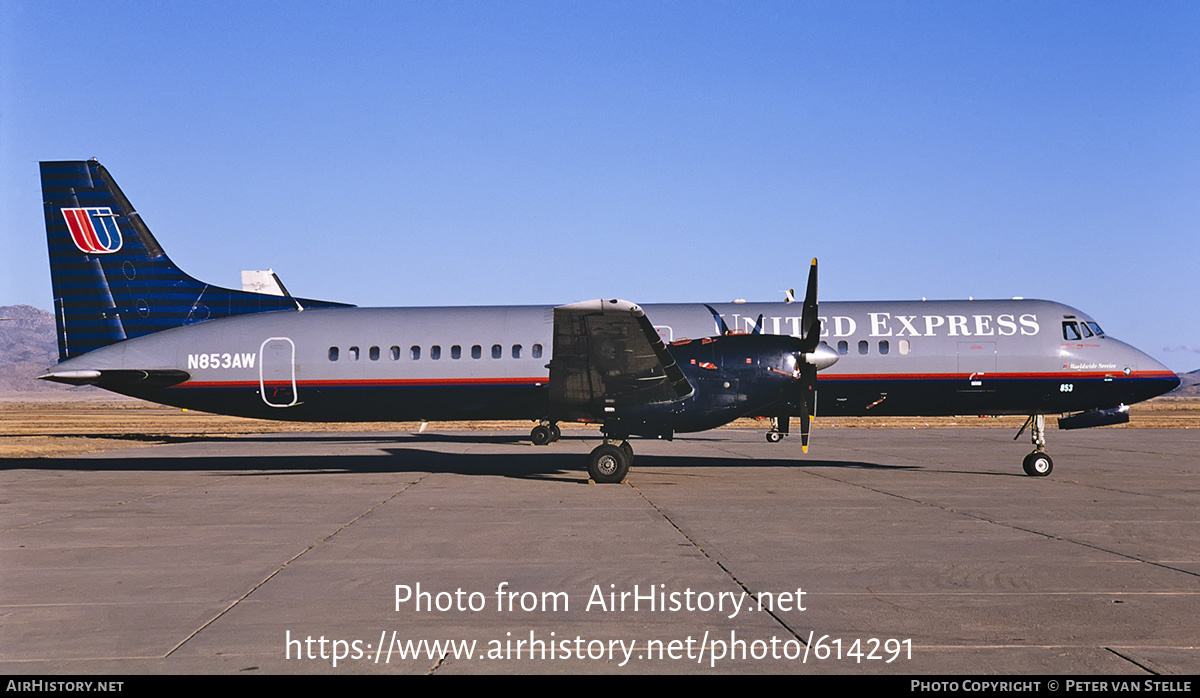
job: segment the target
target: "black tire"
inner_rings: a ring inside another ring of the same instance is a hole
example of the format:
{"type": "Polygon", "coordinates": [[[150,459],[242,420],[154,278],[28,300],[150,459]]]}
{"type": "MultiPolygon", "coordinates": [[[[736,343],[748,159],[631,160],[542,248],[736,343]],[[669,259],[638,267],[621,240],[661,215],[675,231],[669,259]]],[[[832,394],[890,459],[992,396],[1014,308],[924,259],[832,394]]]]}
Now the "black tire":
{"type": "Polygon", "coordinates": [[[557,424],[551,424],[548,428],[550,432],[551,442],[557,442],[561,437],[561,430],[557,424]]]}
{"type": "Polygon", "coordinates": [[[631,444],[627,441],[621,442],[620,448],[625,452],[631,465],[634,457],[634,453],[631,444]]]}
{"type": "Polygon", "coordinates": [[[1033,452],[1026,456],[1023,462],[1023,468],[1026,475],[1033,477],[1042,477],[1050,475],[1053,469],[1053,462],[1051,458],[1048,454],[1041,452],[1033,452]]]}
{"type": "Polygon", "coordinates": [[[766,433],[766,438],[767,442],[772,443],[779,443],[783,439],[783,435],[777,431],[770,431],[766,433]]]}
{"type": "Polygon", "coordinates": [[[588,472],[592,480],[597,483],[621,483],[627,475],[631,464],[631,460],[623,448],[612,444],[602,444],[594,449],[589,456],[588,463],[588,472]]]}
{"type": "Polygon", "coordinates": [[[549,427],[541,425],[532,428],[530,436],[532,443],[536,446],[541,446],[549,444],[552,440],[552,433],[549,427]]]}

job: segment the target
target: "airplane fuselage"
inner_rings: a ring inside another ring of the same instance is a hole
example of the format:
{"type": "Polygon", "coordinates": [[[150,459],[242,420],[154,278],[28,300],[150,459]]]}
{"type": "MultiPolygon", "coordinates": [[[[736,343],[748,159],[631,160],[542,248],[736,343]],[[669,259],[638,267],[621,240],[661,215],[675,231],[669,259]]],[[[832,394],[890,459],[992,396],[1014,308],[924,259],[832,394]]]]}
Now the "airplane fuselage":
{"type": "MultiPolygon", "coordinates": [[[[546,415],[554,317],[552,306],[360,308],[282,310],[199,322],[118,343],[63,362],[55,370],[183,370],[190,378],[175,385],[131,384],[108,388],[157,402],[204,411],[260,418],[312,421],[543,419],[546,415]]],[[[826,416],[1062,413],[1115,407],[1157,396],[1177,383],[1176,375],[1139,350],[1103,334],[1089,316],[1065,305],[1040,300],[822,302],[822,340],[840,356],[838,362],[819,373],[817,414],[826,416]]],[[[789,367],[758,365],[762,360],[732,346],[696,360],[696,340],[720,333],[713,316],[703,304],[642,305],[645,313],[701,395],[748,415],[763,411],[746,386],[789,367]]],[[[711,304],[734,332],[751,332],[761,314],[761,333],[799,336],[801,305],[778,303],[711,304]]],[[[695,431],[713,427],[708,420],[674,425],[675,431],[695,431]]]]}

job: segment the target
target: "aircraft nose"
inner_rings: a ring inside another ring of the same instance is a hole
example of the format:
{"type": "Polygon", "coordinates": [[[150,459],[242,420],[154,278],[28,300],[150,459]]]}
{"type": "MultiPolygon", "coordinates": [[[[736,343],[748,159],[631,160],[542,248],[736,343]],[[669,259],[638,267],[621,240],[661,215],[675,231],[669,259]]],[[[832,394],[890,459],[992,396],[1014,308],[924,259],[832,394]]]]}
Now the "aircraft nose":
{"type": "Polygon", "coordinates": [[[1169,368],[1147,354],[1133,347],[1129,347],[1132,358],[1132,367],[1125,370],[1130,372],[1130,377],[1136,379],[1139,387],[1137,400],[1145,400],[1169,392],[1179,386],[1181,382],[1180,378],[1169,368]]]}

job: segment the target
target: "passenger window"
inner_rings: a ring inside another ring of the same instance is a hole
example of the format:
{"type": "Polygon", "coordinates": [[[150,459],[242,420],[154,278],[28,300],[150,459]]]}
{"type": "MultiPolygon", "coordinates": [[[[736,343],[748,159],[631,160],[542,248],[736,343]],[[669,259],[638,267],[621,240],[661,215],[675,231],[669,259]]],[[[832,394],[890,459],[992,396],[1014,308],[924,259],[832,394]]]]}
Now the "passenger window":
{"type": "Polygon", "coordinates": [[[339,349],[335,346],[331,346],[329,349],[328,356],[329,360],[334,362],[338,360],[339,354],[339,349]]]}
{"type": "Polygon", "coordinates": [[[503,350],[501,345],[495,343],[491,350],[491,354],[493,359],[498,359],[502,358],[503,354],[503,350]]]}
{"type": "Polygon", "coordinates": [[[432,345],[430,351],[430,356],[431,360],[439,360],[441,356],[441,349],[440,345],[432,345]]]}
{"type": "Polygon", "coordinates": [[[858,343],[858,351],[860,355],[866,355],[869,350],[869,343],[865,340],[860,340],[858,343]]]}
{"type": "Polygon", "coordinates": [[[532,347],[531,354],[533,358],[541,358],[543,353],[543,348],[541,344],[534,344],[532,347]]]}
{"type": "Polygon", "coordinates": [[[461,358],[461,345],[453,345],[451,348],[451,358],[456,360],[461,358]]]}
{"type": "Polygon", "coordinates": [[[392,346],[390,349],[390,358],[394,361],[399,359],[401,354],[400,346],[392,346]]]}
{"type": "Polygon", "coordinates": [[[1072,341],[1081,339],[1078,326],[1074,321],[1064,321],[1062,325],[1063,329],[1063,336],[1064,340],[1072,341]]]}
{"type": "Polygon", "coordinates": [[[512,347],[512,358],[516,359],[520,359],[521,357],[522,346],[519,344],[513,344],[512,347]]]}
{"type": "Polygon", "coordinates": [[[354,361],[357,361],[359,358],[359,349],[357,346],[353,346],[348,349],[349,358],[354,361]]]}
{"type": "Polygon", "coordinates": [[[482,355],[482,350],[480,345],[473,345],[471,349],[471,357],[474,359],[480,359],[482,355]]]}
{"type": "Polygon", "coordinates": [[[889,354],[890,346],[888,340],[879,340],[879,352],[881,355],[885,355],[889,354]]]}
{"type": "Polygon", "coordinates": [[[840,355],[848,355],[848,342],[844,340],[840,340],[837,345],[837,350],[840,355]]]}
{"type": "Polygon", "coordinates": [[[421,350],[419,346],[412,346],[410,349],[410,355],[412,360],[420,360],[421,350]]]}
{"type": "Polygon", "coordinates": [[[368,354],[371,361],[377,361],[380,357],[380,348],[377,346],[373,346],[369,348],[369,352],[368,354]]]}
{"type": "Polygon", "coordinates": [[[902,355],[908,355],[910,352],[910,342],[905,339],[899,341],[899,353],[902,355]]]}

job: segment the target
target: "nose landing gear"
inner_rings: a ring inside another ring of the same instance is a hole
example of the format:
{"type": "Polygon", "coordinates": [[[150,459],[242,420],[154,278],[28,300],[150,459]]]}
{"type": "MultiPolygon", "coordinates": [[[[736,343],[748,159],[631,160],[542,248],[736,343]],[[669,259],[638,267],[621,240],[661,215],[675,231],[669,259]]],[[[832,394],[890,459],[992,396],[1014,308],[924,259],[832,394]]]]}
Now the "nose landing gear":
{"type": "Polygon", "coordinates": [[[1026,428],[1031,428],[1031,441],[1036,449],[1023,459],[1023,469],[1027,476],[1040,477],[1048,476],[1053,471],[1053,462],[1051,458],[1045,451],[1045,415],[1031,415],[1013,440],[1019,438],[1026,428]]]}

